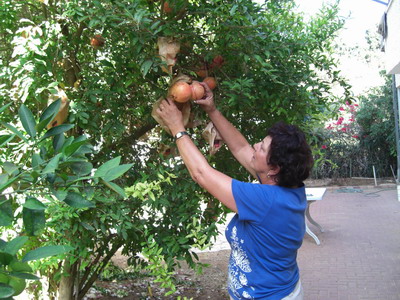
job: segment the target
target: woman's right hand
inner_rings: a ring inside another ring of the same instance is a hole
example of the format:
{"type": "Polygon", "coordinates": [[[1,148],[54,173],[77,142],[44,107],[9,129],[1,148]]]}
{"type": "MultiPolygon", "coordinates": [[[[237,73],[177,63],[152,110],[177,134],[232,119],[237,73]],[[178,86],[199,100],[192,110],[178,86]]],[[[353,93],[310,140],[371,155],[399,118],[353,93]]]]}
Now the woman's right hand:
{"type": "Polygon", "coordinates": [[[200,99],[193,102],[200,105],[202,105],[201,106],[205,112],[209,113],[217,109],[216,108],[214,101],[213,93],[206,83],[202,82],[198,82],[204,87],[205,91],[205,94],[202,99],[200,99]]]}

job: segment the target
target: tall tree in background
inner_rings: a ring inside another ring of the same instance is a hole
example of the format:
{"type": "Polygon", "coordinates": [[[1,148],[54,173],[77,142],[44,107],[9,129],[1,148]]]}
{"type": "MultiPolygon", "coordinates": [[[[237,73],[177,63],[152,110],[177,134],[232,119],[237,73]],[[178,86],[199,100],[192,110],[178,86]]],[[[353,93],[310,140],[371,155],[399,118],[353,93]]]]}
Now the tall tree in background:
{"type": "Polygon", "coordinates": [[[360,98],[360,107],[357,114],[356,119],[361,129],[360,132],[360,144],[362,148],[366,149],[371,163],[382,164],[388,171],[390,166],[396,166],[396,152],[397,154],[395,136],[395,121],[393,105],[393,101],[392,80],[390,76],[385,76],[385,84],[382,86],[374,88],[365,95],[360,98]]]}
{"type": "MultiPolygon", "coordinates": [[[[61,202],[49,202],[46,210],[47,228],[29,246],[34,247],[49,241],[70,245],[75,250],[63,257],[63,264],[53,259],[38,266],[51,282],[49,294],[60,293],[65,299],[82,298],[114,253],[121,247],[124,253],[132,256],[132,263],[139,263],[133,255],[141,251],[152,265],[152,272],[168,281],[169,273],[179,260],[186,260],[195,268],[191,246],[204,247],[217,235],[216,221],[224,221],[223,208],[191,180],[180,160],[175,158],[172,139],[151,116],[153,106],[160,97],[165,97],[172,81],[177,75],[184,74],[201,81],[200,73],[215,77],[218,85],[214,91],[216,102],[221,111],[253,142],[265,136],[266,128],[279,119],[309,129],[324,114],[328,113],[331,102],[342,101],[349,95],[349,88],[335,67],[332,41],[344,22],[337,14],[337,5],[328,6],[307,23],[300,14],[295,13],[293,1],[267,1],[263,6],[246,0],[226,1],[222,0],[166,1],[134,0],[79,1],[37,0],[19,1],[4,0],[0,4],[0,99],[3,104],[14,103],[1,116],[1,121],[19,126],[17,109],[23,102],[37,120],[51,98],[61,98],[66,108],[65,121],[76,126],[65,133],[66,141],[86,135],[96,151],[86,151],[84,155],[95,169],[99,168],[96,178],[87,179],[91,188],[80,187],[81,196],[94,202],[94,207],[69,207],[61,194],[57,194],[61,202]],[[180,51],[169,67],[157,46],[161,37],[180,44],[180,51]],[[335,83],[341,85],[345,91],[341,97],[333,96],[332,87],[335,83]],[[120,179],[121,172],[120,163],[130,163],[134,166],[120,179]],[[105,183],[114,193],[99,187],[98,181],[105,183]],[[107,166],[116,173],[106,173],[107,166]],[[202,205],[212,203],[206,211],[202,205]],[[111,159],[121,156],[121,161],[111,159]]],[[[235,178],[246,180],[246,174],[224,148],[209,158],[211,164],[235,178]]],[[[201,135],[208,121],[200,109],[190,106],[191,112],[189,131],[206,154],[211,146],[201,135]]],[[[2,155],[2,166],[7,160],[22,168],[32,159],[24,147],[16,147],[2,155]]],[[[31,181],[31,190],[49,191],[53,183],[46,181],[31,181]]],[[[90,165],[85,164],[86,169],[72,169],[76,175],[92,174],[90,165]]],[[[54,152],[68,146],[62,139],[53,142],[54,152]]],[[[55,167],[54,172],[66,180],[72,175],[63,175],[55,167]]],[[[24,204],[15,197],[15,206],[24,204]]],[[[60,117],[54,125],[60,125],[64,120],[60,117]]]]}
{"type": "Polygon", "coordinates": [[[376,74],[370,78],[379,78],[374,82],[369,81],[371,85],[365,90],[356,94],[337,110],[337,116],[331,120],[326,128],[316,127],[313,139],[320,149],[319,153],[316,157],[317,162],[314,169],[314,176],[318,178],[341,178],[354,176],[359,177],[373,177],[373,166],[377,170],[377,177],[392,177],[396,164],[395,124],[394,117],[392,86],[392,79],[385,75],[385,71],[377,71],[383,69],[384,65],[380,48],[380,37],[377,32],[367,31],[365,36],[367,47],[353,46],[355,47],[338,46],[336,54],[347,60],[356,60],[373,70],[377,69],[376,74]]]}

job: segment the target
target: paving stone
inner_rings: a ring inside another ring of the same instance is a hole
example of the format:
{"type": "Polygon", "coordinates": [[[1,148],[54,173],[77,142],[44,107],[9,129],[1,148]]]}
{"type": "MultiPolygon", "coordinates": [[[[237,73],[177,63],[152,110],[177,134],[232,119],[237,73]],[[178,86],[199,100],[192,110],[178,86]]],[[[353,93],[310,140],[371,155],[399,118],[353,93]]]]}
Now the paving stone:
{"type": "MultiPolygon", "coordinates": [[[[310,229],[316,234],[322,243],[318,246],[315,242],[307,233],[298,255],[298,259],[305,296],[303,300],[400,300],[400,205],[397,194],[396,186],[380,188],[359,186],[357,190],[348,188],[328,187],[323,200],[314,202],[310,207],[311,217],[323,227],[324,232],[320,232],[315,226],[309,224],[310,229]]],[[[225,225],[220,225],[220,235],[211,251],[217,251],[229,249],[224,235],[225,225]]],[[[231,216],[226,219],[230,220],[231,216]]]]}
{"type": "Polygon", "coordinates": [[[397,190],[393,188],[373,189],[360,187],[358,193],[350,193],[342,189],[328,189],[323,200],[313,203],[310,208],[311,216],[326,230],[322,233],[310,223],[309,227],[321,240],[321,245],[316,245],[313,239],[307,235],[299,252],[298,258],[305,295],[305,300],[373,300],[400,299],[400,203],[397,199],[397,190]]]}

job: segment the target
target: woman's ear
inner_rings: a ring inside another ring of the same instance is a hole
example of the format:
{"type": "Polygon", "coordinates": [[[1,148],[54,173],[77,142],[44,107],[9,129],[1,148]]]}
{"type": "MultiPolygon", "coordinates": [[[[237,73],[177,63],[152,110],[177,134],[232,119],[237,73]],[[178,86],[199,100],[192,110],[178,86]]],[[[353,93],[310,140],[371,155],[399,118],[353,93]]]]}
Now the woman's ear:
{"type": "Polygon", "coordinates": [[[271,166],[270,170],[269,170],[267,175],[272,176],[276,176],[280,171],[280,167],[278,166],[271,166]]]}

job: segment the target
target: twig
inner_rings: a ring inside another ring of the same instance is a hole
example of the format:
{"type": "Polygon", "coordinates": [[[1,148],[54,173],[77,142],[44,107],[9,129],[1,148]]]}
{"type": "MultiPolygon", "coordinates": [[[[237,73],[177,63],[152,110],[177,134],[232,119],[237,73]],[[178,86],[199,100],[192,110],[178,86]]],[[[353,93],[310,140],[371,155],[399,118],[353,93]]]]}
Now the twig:
{"type": "Polygon", "coordinates": [[[93,284],[97,279],[100,274],[110,260],[119,248],[123,245],[123,241],[118,241],[120,242],[115,243],[111,250],[103,260],[97,269],[93,272],[91,277],[90,278],[81,290],[80,290],[78,298],[79,300],[83,298],[93,284]]]}

